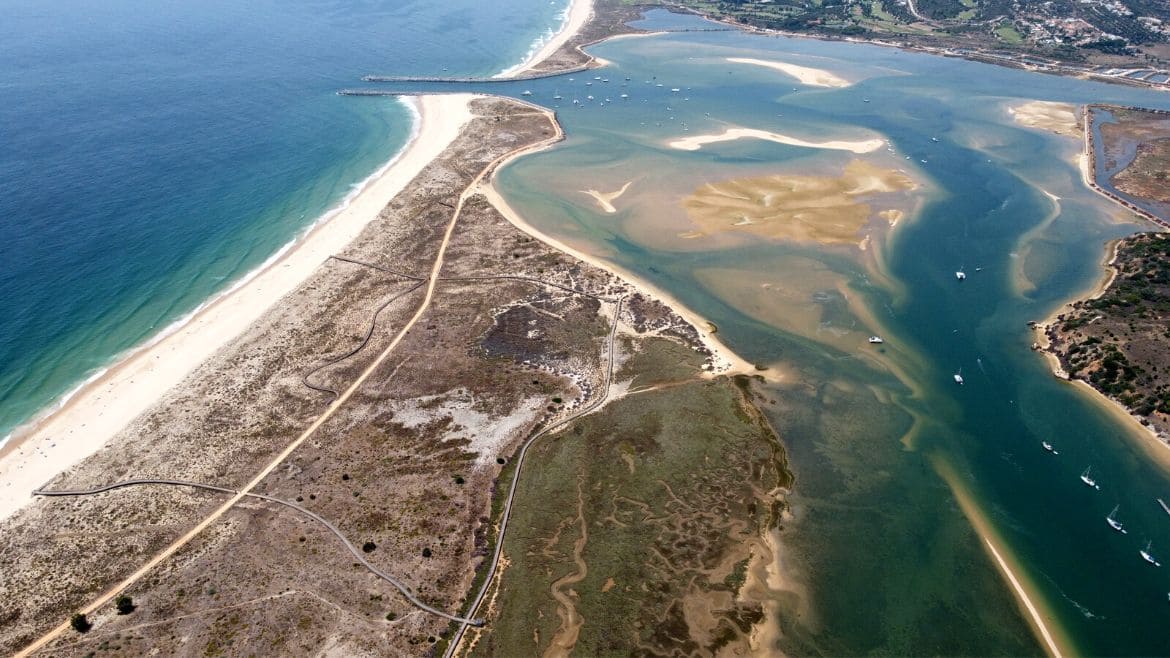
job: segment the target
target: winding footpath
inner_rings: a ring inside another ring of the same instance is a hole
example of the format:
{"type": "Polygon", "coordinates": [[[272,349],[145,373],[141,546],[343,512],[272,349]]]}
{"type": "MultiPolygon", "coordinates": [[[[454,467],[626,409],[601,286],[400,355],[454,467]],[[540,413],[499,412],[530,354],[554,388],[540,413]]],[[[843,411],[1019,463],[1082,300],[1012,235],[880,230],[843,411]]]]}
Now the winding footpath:
{"type": "MultiPolygon", "coordinates": [[[[311,437],[349,400],[393,352],[430,307],[438,284],[445,256],[464,206],[468,200],[479,193],[479,183],[502,163],[520,154],[540,149],[563,139],[563,131],[548,111],[541,109],[555,127],[555,134],[545,140],[513,149],[490,162],[478,173],[460,193],[438,249],[432,268],[427,278],[425,295],[415,312],[378,356],[341,394],[334,398],[324,412],[239,490],[233,490],[231,497],[185,533],[151,558],[132,573],[77,611],[83,614],[90,614],[110,602],[118,595],[142,579],[153,569],[172,556],[218,520],[258,486],[296,450],[311,437]]],[[[17,658],[30,656],[70,628],[69,619],[63,621],[16,654],[17,658]]],[[[469,624],[461,621],[460,632],[469,624]]],[[[537,106],[521,102],[532,109],[537,106]]]]}

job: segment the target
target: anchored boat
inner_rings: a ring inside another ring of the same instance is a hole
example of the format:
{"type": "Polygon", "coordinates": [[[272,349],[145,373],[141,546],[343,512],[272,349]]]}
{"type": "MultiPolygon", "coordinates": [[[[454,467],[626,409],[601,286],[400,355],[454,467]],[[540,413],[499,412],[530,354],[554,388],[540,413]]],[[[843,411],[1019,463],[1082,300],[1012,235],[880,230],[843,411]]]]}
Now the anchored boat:
{"type": "Polygon", "coordinates": [[[1109,514],[1106,518],[1108,525],[1113,529],[1123,534],[1127,534],[1127,531],[1124,529],[1123,524],[1116,520],[1115,516],[1119,508],[1118,504],[1109,514]]]}
{"type": "Polygon", "coordinates": [[[1161,565],[1152,554],[1150,551],[1152,545],[1152,541],[1148,541],[1145,549],[1139,551],[1142,558],[1148,563],[1154,566],[1160,567],[1161,565]]]}
{"type": "Polygon", "coordinates": [[[1100,488],[1096,481],[1090,476],[1091,466],[1087,467],[1080,477],[1081,481],[1085,483],[1086,485],[1094,488],[1099,490],[1100,488]]]}

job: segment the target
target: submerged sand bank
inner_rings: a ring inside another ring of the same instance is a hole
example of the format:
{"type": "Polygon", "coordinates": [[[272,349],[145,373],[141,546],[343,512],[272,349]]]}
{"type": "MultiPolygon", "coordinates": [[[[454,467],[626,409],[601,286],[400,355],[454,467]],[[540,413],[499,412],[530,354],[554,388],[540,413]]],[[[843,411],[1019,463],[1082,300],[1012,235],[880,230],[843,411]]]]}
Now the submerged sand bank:
{"type": "Polygon", "coordinates": [[[826,70],[792,64],[780,61],[733,57],[727,58],[728,62],[755,65],[779,71],[796,79],[803,85],[833,88],[841,88],[851,86],[851,82],[826,70]]]}
{"type": "Polygon", "coordinates": [[[690,151],[698,150],[705,145],[742,139],[759,139],[783,144],[808,148],[849,151],[858,154],[873,152],[885,145],[884,140],[876,138],[856,141],[833,140],[822,142],[813,142],[782,134],[763,130],[746,128],[730,128],[722,133],[691,136],[674,140],[667,143],[671,148],[690,151]]]}
{"type": "Polygon", "coordinates": [[[308,232],[294,247],[242,286],[222,296],[197,313],[180,330],[126,358],[76,394],[66,405],[39,423],[28,434],[10,441],[0,456],[0,480],[4,496],[0,497],[0,519],[6,518],[31,501],[30,491],[98,450],[132,420],[155,404],[165,392],[178,384],[200,364],[248,328],[285,295],[293,291],[331,255],[342,250],[430,162],[454,140],[471,115],[468,106],[471,94],[424,97],[417,100],[421,120],[416,137],[382,174],[371,180],[349,205],[308,232]]]}

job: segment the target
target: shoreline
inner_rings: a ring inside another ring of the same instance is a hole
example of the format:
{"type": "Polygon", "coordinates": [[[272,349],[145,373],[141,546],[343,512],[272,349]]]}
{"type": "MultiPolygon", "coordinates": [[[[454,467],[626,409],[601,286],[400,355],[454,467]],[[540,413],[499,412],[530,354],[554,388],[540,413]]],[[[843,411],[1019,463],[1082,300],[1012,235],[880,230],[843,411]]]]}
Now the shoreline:
{"type": "Polygon", "coordinates": [[[538,48],[530,52],[526,59],[518,65],[506,69],[492,77],[504,79],[529,72],[554,54],[572,39],[590,19],[593,15],[593,0],[570,0],[561,24],[554,33],[538,48]]]}
{"type": "MultiPolygon", "coordinates": [[[[216,352],[240,336],[272,306],[299,286],[331,255],[349,244],[415,176],[455,140],[470,117],[471,93],[405,97],[416,119],[409,140],[390,160],[361,182],[358,188],[257,267],[139,345],[118,356],[15,429],[0,445],[0,522],[8,518],[35,500],[30,492],[101,449],[128,424],[159,401],[216,352]]],[[[593,15],[593,0],[572,0],[558,32],[508,75],[518,75],[534,68],[566,44],[593,15]]]]}
{"type": "MultiPolygon", "coordinates": [[[[494,171],[492,179],[482,184],[480,191],[496,209],[517,229],[547,245],[572,257],[611,273],[620,278],[641,294],[658,300],[694,326],[703,345],[711,352],[715,367],[707,376],[742,374],[763,376],[771,381],[776,381],[780,378],[770,368],[761,370],[738,355],[720,341],[706,328],[713,325],[668,293],[617,265],[583,252],[544,233],[529,223],[505,201],[494,184],[494,171]]],[[[526,151],[498,164],[497,171],[513,159],[534,152],[526,151]]]]}
{"type": "Polygon", "coordinates": [[[149,409],[217,351],[238,337],[273,305],[300,285],[331,255],[349,244],[416,175],[454,140],[469,117],[470,94],[416,97],[419,120],[413,139],[345,205],[327,215],[261,267],[210,300],[167,335],[156,335],[77,389],[57,408],[20,434],[14,433],[0,450],[0,477],[5,495],[0,501],[0,520],[4,520],[32,501],[31,491],[99,450],[139,414],[149,409]]]}

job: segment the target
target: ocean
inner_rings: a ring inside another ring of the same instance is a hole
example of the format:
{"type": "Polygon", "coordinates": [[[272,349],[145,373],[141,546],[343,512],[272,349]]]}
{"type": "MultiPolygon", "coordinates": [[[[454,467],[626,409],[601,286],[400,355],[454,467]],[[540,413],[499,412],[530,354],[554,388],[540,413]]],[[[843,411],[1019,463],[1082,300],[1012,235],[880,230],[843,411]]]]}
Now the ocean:
{"type": "Polygon", "coordinates": [[[237,284],[348,197],[407,143],[415,121],[409,106],[394,99],[341,98],[334,93],[368,74],[494,75],[519,65],[565,21],[568,0],[446,0],[436,3],[407,0],[262,0],[256,2],[149,0],[49,0],[34,3],[0,0],[0,249],[0,438],[54,404],[127,352],[171,330],[212,297],[237,284]]]}

